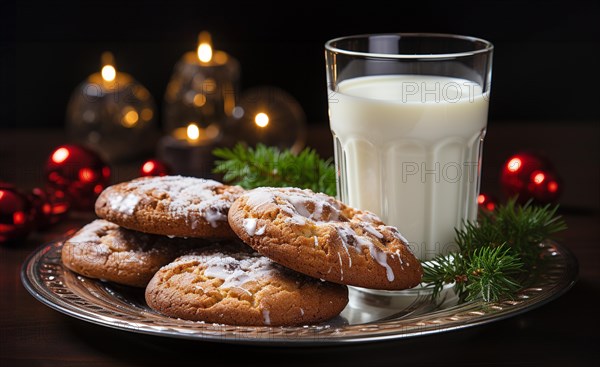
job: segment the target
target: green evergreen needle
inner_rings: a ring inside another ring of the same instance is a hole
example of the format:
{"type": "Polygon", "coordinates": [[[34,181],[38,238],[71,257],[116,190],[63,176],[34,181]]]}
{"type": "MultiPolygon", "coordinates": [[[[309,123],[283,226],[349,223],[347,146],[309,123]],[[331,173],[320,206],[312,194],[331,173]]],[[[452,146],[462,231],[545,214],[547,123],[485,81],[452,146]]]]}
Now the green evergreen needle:
{"type": "Polygon", "coordinates": [[[463,229],[456,229],[455,240],[460,251],[450,256],[440,255],[430,261],[422,262],[424,270],[423,282],[433,286],[433,292],[436,297],[445,284],[455,283],[455,290],[463,300],[483,299],[488,302],[496,301],[503,297],[509,297],[521,287],[518,280],[527,269],[535,267],[540,261],[540,243],[551,238],[555,233],[566,229],[566,225],[560,216],[555,215],[559,206],[534,206],[531,201],[523,205],[517,205],[516,198],[512,198],[492,212],[481,212],[477,221],[464,223],[463,229]]]}
{"type": "Polygon", "coordinates": [[[332,196],[336,195],[335,169],[331,159],[323,160],[312,148],[306,148],[297,155],[292,153],[289,149],[281,150],[275,147],[269,147],[263,144],[259,144],[253,148],[239,143],[232,148],[217,148],[212,152],[217,158],[213,172],[223,174],[224,181],[241,186],[248,189],[267,186],[274,187],[295,187],[311,189],[312,191],[325,193],[332,196]]]}

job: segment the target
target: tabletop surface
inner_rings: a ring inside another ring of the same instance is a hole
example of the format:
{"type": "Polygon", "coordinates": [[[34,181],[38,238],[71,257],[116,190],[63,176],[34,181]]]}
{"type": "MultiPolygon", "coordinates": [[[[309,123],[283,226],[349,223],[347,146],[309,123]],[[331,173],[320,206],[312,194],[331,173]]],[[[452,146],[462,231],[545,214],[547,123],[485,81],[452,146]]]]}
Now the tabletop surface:
{"type": "MultiPolygon", "coordinates": [[[[295,366],[346,365],[377,366],[381,365],[472,366],[535,366],[594,365],[600,356],[596,334],[599,326],[596,299],[600,289],[600,264],[599,153],[597,124],[507,122],[499,124],[490,124],[484,147],[484,157],[482,190],[500,195],[497,183],[499,168],[509,155],[524,149],[545,150],[561,175],[565,191],[561,199],[560,212],[569,228],[560,234],[558,241],[573,252],[579,263],[579,278],[573,288],[556,300],[523,314],[489,324],[456,331],[401,340],[325,347],[285,347],[251,346],[174,339],[115,330],[78,320],[53,310],[34,299],[24,288],[20,280],[21,265],[28,255],[39,246],[53,240],[93,219],[93,213],[71,213],[70,217],[47,230],[33,233],[26,240],[9,245],[0,245],[0,366],[172,366],[204,363],[215,360],[221,366],[250,364],[295,366]],[[564,143],[575,136],[579,144],[564,143]]],[[[68,140],[60,130],[0,131],[0,178],[26,188],[41,185],[43,164],[51,149],[68,140]]],[[[322,156],[331,156],[331,137],[325,125],[310,127],[308,145],[315,147],[322,156]]],[[[139,162],[118,165],[116,181],[135,177],[139,162]]]]}

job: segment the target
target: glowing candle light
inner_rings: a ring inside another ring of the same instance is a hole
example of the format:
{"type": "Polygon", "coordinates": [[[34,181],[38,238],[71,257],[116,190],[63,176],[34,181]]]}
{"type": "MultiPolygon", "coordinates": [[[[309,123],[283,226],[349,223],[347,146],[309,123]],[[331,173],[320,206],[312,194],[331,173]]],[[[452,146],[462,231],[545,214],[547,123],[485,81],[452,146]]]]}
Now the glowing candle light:
{"type": "Polygon", "coordinates": [[[116,74],[117,76],[116,70],[114,66],[114,58],[111,52],[105,52],[102,56],[102,60],[103,66],[101,70],[101,75],[104,81],[109,82],[113,82],[116,78],[116,74]]]}
{"type": "Polygon", "coordinates": [[[266,113],[262,112],[259,113],[255,115],[255,124],[260,127],[262,128],[266,127],[269,123],[269,117],[266,113]]]}
{"type": "Polygon", "coordinates": [[[206,32],[200,32],[199,37],[197,52],[198,58],[201,62],[208,63],[212,60],[213,51],[212,50],[212,42],[211,38],[210,33],[206,32]]]}
{"type": "Polygon", "coordinates": [[[213,39],[210,33],[204,31],[199,33],[194,51],[186,52],[176,65],[165,93],[164,124],[166,135],[159,141],[157,157],[172,167],[173,173],[201,177],[211,177],[214,158],[211,151],[224,141],[226,128],[237,104],[240,70],[239,63],[226,52],[216,49],[213,44],[213,39]]]}
{"type": "Polygon", "coordinates": [[[258,86],[246,90],[242,95],[239,103],[233,111],[232,121],[234,126],[231,130],[235,141],[244,142],[250,146],[255,146],[260,143],[271,146],[275,146],[281,149],[289,149],[296,154],[303,149],[306,139],[306,118],[299,102],[291,95],[280,88],[271,86],[258,86]]]}
{"type": "Polygon", "coordinates": [[[190,121],[184,126],[177,128],[167,135],[162,138],[158,146],[158,156],[170,167],[172,167],[173,173],[191,176],[202,177],[211,177],[213,160],[212,152],[219,138],[220,131],[219,127],[213,124],[202,128],[200,123],[195,121],[190,121]]]}
{"type": "Polygon", "coordinates": [[[158,130],[155,120],[155,108],[154,101],[148,90],[127,73],[118,70],[113,54],[105,51],[101,56],[101,62],[99,70],[91,75],[79,85],[73,93],[67,109],[67,129],[74,141],[87,146],[98,152],[108,161],[115,161],[138,157],[153,150],[158,138],[158,130]]]}
{"type": "Polygon", "coordinates": [[[232,114],[237,102],[240,70],[239,62],[225,52],[214,48],[212,35],[204,30],[198,36],[196,50],[185,53],[176,65],[165,94],[164,125],[167,132],[171,132],[178,128],[185,126],[189,121],[200,121],[200,129],[213,125],[223,130],[232,114]]]}

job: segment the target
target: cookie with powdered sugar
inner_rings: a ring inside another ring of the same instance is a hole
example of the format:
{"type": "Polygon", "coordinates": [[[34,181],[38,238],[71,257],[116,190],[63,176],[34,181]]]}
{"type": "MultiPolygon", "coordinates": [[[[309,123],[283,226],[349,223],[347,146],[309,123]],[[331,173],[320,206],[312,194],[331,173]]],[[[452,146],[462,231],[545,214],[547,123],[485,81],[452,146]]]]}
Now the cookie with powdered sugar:
{"type": "Polygon", "coordinates": [[[315,324],[335,317],[344,309],[348,302],[348,290],[346,286],[318,280],[290,270],[253,251],[241,242],[237,246],[224,244],[203,249],[181,257],[160,269],[154,276],[146,288],[145,298],[149,307],[162,314],[176,318],[222,324],[252,326],[289,326],[315,324]]]}
{"type": "Polygon", "coordinates": [[[215,238],[233,238],[235,235],[228,224],[227,217],[231,204],[246,190],[238,186],[232,186],[208,179],[178,176],[164,176],[160,177],[144,177],[121,183],[106,188],[97,199],[95,207],[97,216],[124,227],[142,232],[169,236],[184,237],[215,238]]]}
{"type": "Polygon", "coordinates": [[[384,223],[373,213],[352,208],[327,195],[297,188],[277,188],[261,187],[249,191],[236,200],[229,212],[229,223],[236,234],[247,244],[263,255],[284,266],[307,275],[336,283],[374,289],[399,290],[410,288],[419,284],[422,277],[422,267],[397,229],[384,223]]]}
{"type": "Polygon", "coordinates": [[[63,265],[76,273],[92,278],[100,279],[134,287],[145,287],[159,268],[169,263],[177,257],[196,248],[208,245],[207,241],[196,239],[169,238],[164,236],[146,234],[126,229],[107,221],[98,219],[86,225],[64,242],[61,252],[63,265]]]}

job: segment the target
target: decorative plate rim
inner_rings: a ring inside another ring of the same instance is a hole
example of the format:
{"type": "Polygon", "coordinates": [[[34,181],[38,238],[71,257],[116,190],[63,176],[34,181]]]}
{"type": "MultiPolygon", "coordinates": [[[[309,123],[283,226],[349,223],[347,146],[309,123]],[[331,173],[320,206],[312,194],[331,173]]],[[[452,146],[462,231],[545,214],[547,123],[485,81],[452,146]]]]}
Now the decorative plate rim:
{"type": "Polygon", "coordinates": [[[31,253],[22,265],[21,280],[24,286],[33,297],[47,306],[69,316],[98,325],[126,331],[169,337],[238,344],[299,346],[314,345],[332,345],[344,343],[358,343],[400,339],[451,331],[480,325],[514,316],[541,306],[567,292],[576,282],[578,275],[578,261],[570,250],[557,242],[547,241],[540,245],[543,256],[547,257],[543,272],[538,269],[533,271],[528,285],[517,292],[514,298],[491,303],[476,301],[464,303],[418,315],[407,314],[402,317],[360,324],[338,326],[325,324],[299,327],[239,326],[206,323],[170,318],[151,311],[135,308],[131,302],[117,294],[99,294],[94,286],[103,282],[78,276],[63,268],[60,259],[60,250],[63,240],[58,240],[44,244],[31,253]],[[82,284],[86,287],[84,293],[78,287],[82,284]],[[76,278],[79,283],[74,285],[72,280],[76,278]]]}

